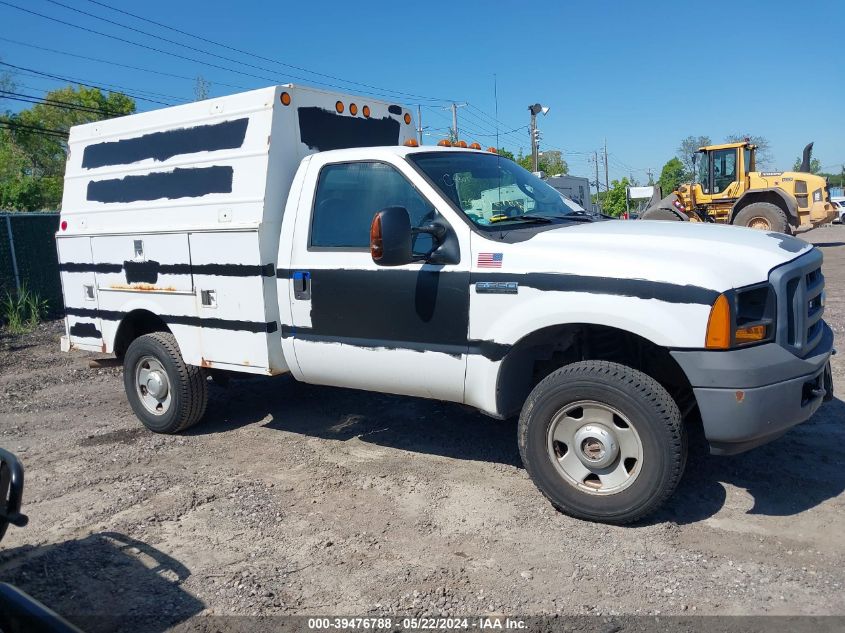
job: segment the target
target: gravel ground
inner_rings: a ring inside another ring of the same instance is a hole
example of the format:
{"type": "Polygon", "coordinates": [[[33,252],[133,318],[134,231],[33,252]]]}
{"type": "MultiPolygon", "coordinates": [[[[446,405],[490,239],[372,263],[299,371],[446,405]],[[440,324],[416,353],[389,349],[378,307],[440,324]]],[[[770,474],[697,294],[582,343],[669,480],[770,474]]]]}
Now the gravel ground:
{"type": "MultiPolygon", "coordinates": [[[[298,384],[289,378],[234,380],[226,390],[213,385],[207,421],[182,436],[158,436],[145,431],[125,403],[120,369],[88,369],[86,355],[58,351],[62,322],[51,322],[26,337],[0,334],[0,445],[16,452],[26,466],[25,511],[31,519],[26,529],[11,528],[0,550],[0,580],[14,583],[73,621],[92,614],[155,616],[129,628],[162,631],[195,615],[498,613],[587,615],[644,614],[845,614],[845,540],[842,529],[845,481],[845,406],[839,398],[825,405],[813,419],[770,445],[731,459],[692,454],[680,490],[656,517],[632,527],[612,527],[576,521],[554,511],[533,486],[519,462],[514,421],[497,422],[452,404],[298,384]]],[[[815,229],[803,237],[825,249],[829,323],[841,338],[845,319],[845,225],[815,229]]],[[[833,357],[834,380],[845,387],[845,362],[833,357]]],[[[109,624],[87,622],[92,630],[110,630],[109,624]]]]}

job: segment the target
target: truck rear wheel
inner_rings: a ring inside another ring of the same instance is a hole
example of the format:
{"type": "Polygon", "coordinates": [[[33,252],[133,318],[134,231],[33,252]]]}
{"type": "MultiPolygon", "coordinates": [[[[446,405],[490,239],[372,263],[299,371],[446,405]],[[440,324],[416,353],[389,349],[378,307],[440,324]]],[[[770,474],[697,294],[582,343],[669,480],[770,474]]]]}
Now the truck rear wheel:
{"type": "Polygon", "coordinates": [[[608,523],[623,524],[637,520],[656,510],[673,492],[681,477],[686,459],[686,437],[678,407],[666,390],[652,378],[641,372],[620,364],[602,361],[582,361],[565,366],[549,375],[534,388],[523,407],[519,422],[519,446],[524,466],[538,488],[558,510],[576,518],[608,523]]]}
{"type": "Polygon", "coordinates": [[[156,332],[138,337],[129,345],[124,358],[124,385],[128,400],[135,414],[148,429],[157,433],[173,434],[184,430],[197,423],[204,414],[208,399],[208,388],[205,375],[200,368],[185,364],[174,336],[166,332],[156,332]]]}
{"type": "Polygon", "coordinates": [[[785,212],[774,204],[766,202],[754,202],[741,209],[736,215],[732,223],[736,225],[763,230],[790,234],[790,229],[785,212]]]}

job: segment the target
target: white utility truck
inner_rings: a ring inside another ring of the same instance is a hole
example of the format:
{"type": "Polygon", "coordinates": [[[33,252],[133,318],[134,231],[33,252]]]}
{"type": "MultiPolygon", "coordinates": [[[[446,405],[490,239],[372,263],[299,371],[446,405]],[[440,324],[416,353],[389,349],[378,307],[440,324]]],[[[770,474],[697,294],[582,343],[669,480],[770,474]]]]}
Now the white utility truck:
{"type": "Polygon", "coordinates": [[[594,220],[572,210],[558,192],[510,160],[493,153],[462,147],[415,147],[413,119],[405,107],[373,100],[286,85],[73,127],[58,241],[67,321],[62,347],[114,354],[123,361],[126,393],[134,412],[151,431],[174,434],[199,421],[205,412],[209,378],[235,371],[266,375],[289,373],[298,381],[461,402],[499,419],[520,414],[518,437],[523,463],[539,489],[562,511],[586,519],[624,524],[652,512],[673,492],[685,466],[687,424],[700,418],[712,452],[730,455],[769,441],[809,418],[833,391],[829,365],[834,336],[825,321],[821,251],[790,236],[728,226],[594,220]],[[495,214],[471,212],[477,200],[490,198],[492,188],[510,200],[518,189],[522,205],[497,205],[495,214]]]}

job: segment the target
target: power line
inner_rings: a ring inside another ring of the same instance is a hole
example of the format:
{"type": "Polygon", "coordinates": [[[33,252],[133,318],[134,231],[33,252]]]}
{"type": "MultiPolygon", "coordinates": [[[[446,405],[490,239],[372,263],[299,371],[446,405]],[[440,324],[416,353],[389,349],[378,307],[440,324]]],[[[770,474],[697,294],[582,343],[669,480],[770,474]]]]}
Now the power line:
{"type": "MultiPolygon", "coordinates": [[[[71,83],[76,83],[91,88],[95,88],[100,90],[104,90],[108,92],[114,92],[114,90],[103,88],[102,86],[84,82],[71,78],[44,72],[29,68],[15,65],[0,61],[0,65],[16,69],[17,70],[27,72],[61,81],[65,81],[71,83]]],[[[137,100],[145,101],[165,106],[169,106],[174,104],[143,97],[127,92],[121,90],[122,94],[137,100]]]]}
{"type": "Polygon", "coordinates": [[[16,121],[6,119],[0,120],[0,124],[8,129],[23,129],[29,131],[37,132],[50,135],[59,136],[65,138],[69,135],[65,131],[46,128],[40,126],[36,126],[19,123],[16,121]]]}
{"type": "Polygon", "coordinates": [[[423,96],[387,88],[378,87],[373,85],[344,79],[336,76],[323,73],[269,58],[224,44],[144,17],[112,6],[97,0],[87,0],[91,3],[154,25],[222,48],[281,66],[348,84],[364,87],[415,99],[422,99],[432,101],[450,102],[452,99],[439,98],[423,96]]]}
{"type": "Polygon", "coordinates": [[[95,84],[92,80],[65,75],[61,76],[47,74],[35,74],[25,71],[15,71],[14,76],[21,76],[39,81],[50,82],[50,88],[34,88],[38,90],[48,91],[57,89],[54,81],[59,81],[96,88],[104,91],[123,94],[137,99],[165,105],[175,105],[171,102],[165,102],[154,99],[160,97],[174,100],[180,103],[188,103],[187,99],[180,98],[173,96],[130,87],[101,82],[95,84]]]}
{"type": "Polygon", "coordinates": [[[122,113],[61,101],[50,99],[41,98],[36,96],[0,90],[0,98],[3,98],[17,101],[49,106],[62,109],[73,110],[95,114],[103,114],[109,116],[120,116],[122,113]]]}
{"type": "MultiPolygon", "coordinates": [[[[145,72],[162,76],[191,81],[195,81],[196,77],[190,77],[142,67],[119,63],[114,61],[87,56],[69,52],[36,45],[3,37],[0,37],[0,40],[22,46],[62,55],[110,65],[145,72]]],[[[213,80],[214,85],[224,86],[242,90],[248,90],[248,87],[236,84],[231,84],[213,80]]]]}
{"type": "MultiPolygon", "coordinates": [[[[1,4],[35,16],[114,40],[156,52],[221,70],[254,78],[275,84],[280,82],[277,76],[271,77],[255,74],[166,50],[100,31],[28,9],[3,0],[0,0],[1,4]]],[[[187,49],[217,58],[235,62],[240,65],[272,73],[275,71],[236,60],[166,38],[103,18],[76,8],[68,6],[54,0],[46,0],[68,9],[145,35],[153,38],[172,43],[187,49]]],[[[290,78],[327,86],[348,91],[348,87],[294,75],[288,74],[290,78]]],[[[376,95],[392,99],[396,97],[391,94],[376,95]]],[[[442,100],[421,96],[427,100],[442,100]]],[[[387,91],[377,88],[382,93],[387,91]]]]}

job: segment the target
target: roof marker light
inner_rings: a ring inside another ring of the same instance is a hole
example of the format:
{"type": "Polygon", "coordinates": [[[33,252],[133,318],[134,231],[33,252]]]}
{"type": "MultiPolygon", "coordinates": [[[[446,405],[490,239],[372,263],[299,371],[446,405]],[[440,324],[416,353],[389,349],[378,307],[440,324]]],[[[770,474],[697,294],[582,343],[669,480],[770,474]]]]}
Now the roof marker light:
{"type": "Polygon", "coordinates": [[[291,97],[289,93],[287,92],[282,92],[280,95],[280,101],[283,105],[288,106],[290,105],[291,101],[291,97]]]}
{"type": "Polygon", "coordinates": [[[438,146],[447,147],[451,147],[452,143],[447,139],[441,139],[437,144],[438,146]]]}
{"type": "Polygon", "coordinates": [[[356,104],[354,103],[350,103],[349,107],[349,111],[351,115],[355,116],[358,112],[358,108],[356,104]]]}
{"type": "Polygon", "coordinates": [[[469,148],[477,150],[481,150],[481,146],[478,142],[474,142],[469,145],[469,148]]]}
{"type": "Polygon", "coordinates": [[[418,147],[419,145],[418,141],[416,139],[410,138],[403,143],[404,146],[409,147],[418,147]]]}
{"type": "Polygon", "coordinates": [[[409,125],[410,125],[411,121],[411,116],[409,113],[405,113],[404,117],[404,122],[409,125]]]}
{"type": "Polygon", "coordinates": [[[362,109],[362,112],[365,118],[369,118],[371,113],[368,105],[364,105],[362,109]]]}
{"type": "Polygon", "coordinates": [[[337,101],[335,105],[337,113],[339,113],[339,114],[344,112],[344,105],[342,101],[337,101]]]}

